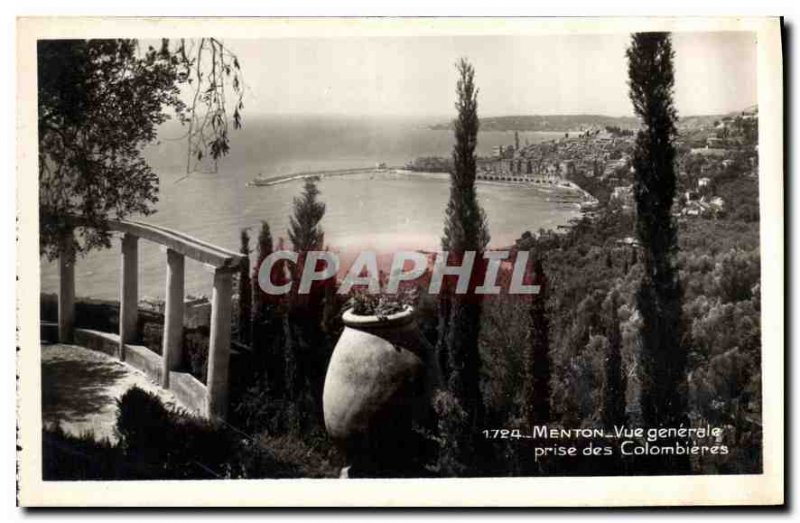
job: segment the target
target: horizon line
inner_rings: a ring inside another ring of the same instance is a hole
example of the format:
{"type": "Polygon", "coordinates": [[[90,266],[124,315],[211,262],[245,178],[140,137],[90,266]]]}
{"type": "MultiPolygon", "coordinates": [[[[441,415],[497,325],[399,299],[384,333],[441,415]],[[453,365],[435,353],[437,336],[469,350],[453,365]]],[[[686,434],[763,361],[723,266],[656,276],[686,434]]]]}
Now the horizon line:
{"type": "MultiPolygon", "coordinates": [[[[358,119],[375,118],[420,119],[443,121],[441,120],[451,121],[455,116],[451,114],[431,114],[411,113],[407,114],[401,113],[362,113],[340,112],[262,112],[253,114],[243,114],[243,121],[247,118],[288,117],[329,117],[358,119]]],[[[481,119],[519,117],[556,117],[563,116],[578,117],[582,116],[589,117],[599,117],[621,119],[637,119],[637,115],[629,114],[619,114],[584,112],[569,112],[547,113],[536,112],[528,113],[491,113],[478,117],[481,119]]],[[[742,108],[716,113],[695,113],[683,115],[679,115],[679,119],[703,117],[711,117],[724,116],[736,113],[740,113],[758,105],[754,104],[742,108]]]]}

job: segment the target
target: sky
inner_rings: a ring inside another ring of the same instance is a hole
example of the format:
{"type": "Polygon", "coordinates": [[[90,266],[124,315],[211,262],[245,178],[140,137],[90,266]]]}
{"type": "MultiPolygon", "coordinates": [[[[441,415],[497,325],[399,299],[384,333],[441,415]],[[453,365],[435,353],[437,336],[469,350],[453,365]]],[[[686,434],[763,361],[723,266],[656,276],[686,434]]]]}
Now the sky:
{"type": "MultiPolygon", "coordinates": [[[[627,93],[627,67],[625,52],[630,37],[625,34],[591,35],[566,35],[504,36],[351,37],[322,39],[294,38],[248,40],[226,39],[226,45],[239,56],[247,88],[245,98],[246,114],[333,114],[423,116],[447,116],[452,115],[456,77],[454,64],[459,57],[467,57],[475,66],[481,116],[528,114],[600,114],[628,117],[633,114],[627,93]]],[[[673,33],[675,56],[675,102],[680,115],[717,114],[740,110],[756,104],[756,34],[743,32],[673,33]]]]}

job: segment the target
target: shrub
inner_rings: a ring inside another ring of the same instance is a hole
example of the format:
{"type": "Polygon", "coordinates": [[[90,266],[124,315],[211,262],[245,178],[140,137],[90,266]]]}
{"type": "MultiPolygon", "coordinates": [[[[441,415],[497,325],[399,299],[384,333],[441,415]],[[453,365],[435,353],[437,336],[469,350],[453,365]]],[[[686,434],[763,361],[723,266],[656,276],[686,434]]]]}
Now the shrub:
{"type": "Polygon", "coordinates": [[[168,410],[155,395],[134,387],[126,392],[118,402],[118,417],[116,429],[120,439],[120,446],[127,461],[137,463],[145,468],[147,477],[170,479],[206,477],[223,477],[230,467],[228,462],[236,453],[236,441],[227,432],[217,429],[208,422],[194,418],[179,410],[168,410]]]}
{"type": "Polygon", "coordinates": [[[259,433],[264,432],[271,434],[284,433],[298,429],[300,424],[295,411],[295,403],[278,397],[271,396],[266,380],[261,380],[245,390],[238,402],[234,405],[232,410],[237,422],[243,426],[246,430],[259,433]]]}
{"type": "Polygon", "coordinates": [[[293,477],[316,478],[337,477],[341,468],[344,464],[342,457],[330,443],[329,439],[324,434],[318,433],[309,437],[299,437],[294,434],[285,434],[277,436],[262,434],[257,437],[258,445],[262,453],[273,457],[280,464],[272,477],[293,477]],[[286,476],[281,476],[282,472],[286,476]]]}
{"type": "Polygon", "coordinates": [[[760,280],[760,256],[758,250],[744,251],[734,249],[723,255],[716,264],[712,274],[716,288],[715,293],[725,302],[733,302],[749,300],[753,295],[753,289],[760,280]]]}
{"type": "Polygon", "coordinates": [[[281,445],[252,438],[229,425],[216,426],[175,409],[167,409],[157,397],[133,386],[118,402],[117,445],[107,441],[96,441],[91,433],[74,436],[65,433],[58,427],[43,430],[43,478],[47,480],[113,480],[259,478],[267,477],[334,476],[337,470],[319,449],[307,446],[277,455],[281,445]]]}
{"type": "Polygon", "coordinates": [[[127,473],[133,477],[133,470],[128,470],[128,466],[124,461],[122,453],[119,448],[107,440],[97,441],[90,432],[79,436],[72,436],[63,431],[59,425],[52,429],[43,428],[42,437],[42,479],[46,481],[61,480],[97,480],[120,479],[127,473]]]}
{"type": "Polygon", "coordinates": [[[440,390],[435,393],[433,400],[433,405],[438,421],[438,435],[435,439],[439,446],[438,460],[433,471],[439,475],[455,477],[463,476],[469,469],[464,465],[462,457],[469,450],[464,448],[470,443],[462,438],[452,438],[454,434],[468,435],[467,422],[467,414],[453,394],[445,390],[440,390]]]}
{"type": "Polygon", "coordinates": [[[364,316],[376,316],[380,319],[384,319],[393,314],[400,313],[416,303],[417,299],[416,289],[400,288],[396,294],[371,294],[365,291],[359,290],[353,291],[347,304],[352,310],[354,314],[364,316]]]}

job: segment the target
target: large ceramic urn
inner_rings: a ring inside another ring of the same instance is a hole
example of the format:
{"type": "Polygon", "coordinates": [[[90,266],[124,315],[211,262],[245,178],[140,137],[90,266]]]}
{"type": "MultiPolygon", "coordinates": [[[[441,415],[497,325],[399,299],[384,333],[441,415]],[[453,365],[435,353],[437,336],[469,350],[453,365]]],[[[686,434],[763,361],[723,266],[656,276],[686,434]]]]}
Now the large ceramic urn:
{"type": "Polygon", "coordinates": [[[328,368],[324,386],[323,405],[325,424],[329,435],[346,455],[348,464],[343,471],[343,477],[383,476],[402,475],[413,461],[416,443],[411,429],[413,420],[424,417],[427,412],[429,392],[435,374],[432,368],[433,350],[421,334],[414,320],[414,309],[409,307],[404,311],[384,317],[355,315],[351,309],[343,314],[344,330],[334,349],[328,368]]]}

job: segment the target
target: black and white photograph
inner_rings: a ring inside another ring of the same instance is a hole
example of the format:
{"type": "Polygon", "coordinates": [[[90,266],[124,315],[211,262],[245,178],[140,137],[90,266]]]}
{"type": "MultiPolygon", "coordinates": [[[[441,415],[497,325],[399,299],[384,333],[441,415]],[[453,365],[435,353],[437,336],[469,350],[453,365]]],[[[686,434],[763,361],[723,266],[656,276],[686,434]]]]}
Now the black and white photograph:
{"type": "Polygon", "coordinates": [[[772,504],[783,500],[783,257],[781,40],[779,19],[591,19],[260,19],[148,22],[140,20],[46,20],[19,19],[21,88],[18,99],[21,136],[19,217],[18,256],[28,256],[18,275],[26,306],[18,363],[36,369],[19,387],[23,503],[115,505],[125,484],[145,489],[133,504],[235,504],[241,485],[243,505],[303,505],[300,497],[258,496],[259,488],[336,488],[351,495],[317,500],[326,505],[415,503],[355,497],[358,488],[398,483],[430,493],[423,505],[480,505],[480,491],[436,494],[454,479],[500,485],[537,485],[568,476],[577,482],[559,497],[508,488],[515,505],[627,505],[713,503],[772,504]],[[182,483],[224,489],[230,499],[167,498],[182,483]],[[579,485],[618,490],[616,501],[579,485]],[[81,487],[108,484],[107,494],[81,487]]]}

